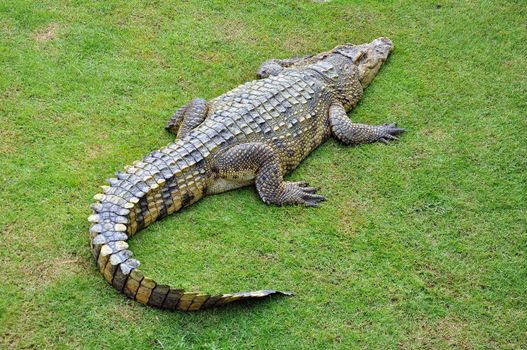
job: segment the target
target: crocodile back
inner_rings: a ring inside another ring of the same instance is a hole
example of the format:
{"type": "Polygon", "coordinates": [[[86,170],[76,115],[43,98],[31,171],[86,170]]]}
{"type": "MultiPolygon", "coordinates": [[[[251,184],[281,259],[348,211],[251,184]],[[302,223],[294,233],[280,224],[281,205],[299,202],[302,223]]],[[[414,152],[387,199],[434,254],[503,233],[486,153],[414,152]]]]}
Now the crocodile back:
{"type": "Polygon", "coordinates": [[[330,135],[329,121],[326,114],[333,99],[331,91],[315,72],[308,69],[297,69],[286,71],[280,75],[246,83],[215,99],[210,102],[209,116],[202,125],[196,129],[194,136],[200,133],[212,134],[211,129],[216,130],[229,145],[251,142],[263,142],[273,147],[279,155],[284,170],[288,172],[295,168],[312,150],[324,142],[330,135]]]}

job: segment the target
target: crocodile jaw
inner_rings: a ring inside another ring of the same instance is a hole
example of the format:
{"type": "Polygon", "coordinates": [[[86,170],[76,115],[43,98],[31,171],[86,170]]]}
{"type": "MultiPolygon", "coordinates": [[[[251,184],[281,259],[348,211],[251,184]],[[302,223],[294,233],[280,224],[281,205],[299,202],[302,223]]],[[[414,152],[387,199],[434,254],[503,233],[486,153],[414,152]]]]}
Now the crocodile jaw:
{"type": "Polygon", "coordinates": [[[357,59],[356,63],[358,68],[361,85],[365,88],[369,85],[376,75],[382,65],[387,59],[394,47],[392,42],[387,38],[381,37],[368,44],[360,45],[360,54],[357,59]]]}

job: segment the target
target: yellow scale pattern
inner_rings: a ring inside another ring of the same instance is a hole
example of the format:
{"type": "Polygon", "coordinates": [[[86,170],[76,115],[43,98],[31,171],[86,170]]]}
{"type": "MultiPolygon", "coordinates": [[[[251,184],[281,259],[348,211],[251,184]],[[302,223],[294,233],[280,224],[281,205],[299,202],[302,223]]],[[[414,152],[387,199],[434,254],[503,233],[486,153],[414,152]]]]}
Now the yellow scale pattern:
{"type": "Polygon", "coordinates": [[[171,214],[209,194],[217,193],[254,183],[264,202],[280,205],[289,204],[302,204],[315,207],[326,198],[314,193],[318,190],[302,182],[284,182],[283,176],[294,169],[310,152],[332,136],[348,144],[390,140],[403,130],[393,125],[373,126],[352,123],[345,115],[362,97],[363,89],[387,57],[393,46],[387,39],[381,38],[369,44],[340,46],[328,52],[308,58],[287,60],[273,60],[273,70],[278,74],[244,84],[233,90],[208,102],[202,99],[195,99],[177,111],[166,128],[177,135],[176,141],[146,156],[143,160],[135,162],[108,180],[109,186],[102,186],[102,193],[94,196],[93,213],[89,218],[91,248],[99,269],[106,281],[119,291],[140,303],[167,310],[193,311],[227,304],[239,300],[265,297],[274,294],[292,295],[292,293],[273,290],[264,290],[217,295],[186,291],[161,284],[144,275],[128,247],[127,240],[137,232],[158,219],[171,214]]]}

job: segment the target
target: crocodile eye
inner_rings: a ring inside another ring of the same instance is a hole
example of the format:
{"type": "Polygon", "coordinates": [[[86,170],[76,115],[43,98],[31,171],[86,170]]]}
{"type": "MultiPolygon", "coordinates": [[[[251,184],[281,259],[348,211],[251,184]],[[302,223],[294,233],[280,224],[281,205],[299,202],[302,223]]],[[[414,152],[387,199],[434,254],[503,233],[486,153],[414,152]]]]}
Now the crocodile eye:
{"type": "Polygon", "coordinates": [[[368,59],[368,55],[367,52],[363,52],[360,57],[360,61],[361,63],[368,59]]]}
{"type": "Polygon", "coordinates": [[[353,59],[353,63],[356,64],[360,61],[361,63],[363,59],[363,58],[366,53],[363,51],[359,51],[355,53],[353,59]]]}

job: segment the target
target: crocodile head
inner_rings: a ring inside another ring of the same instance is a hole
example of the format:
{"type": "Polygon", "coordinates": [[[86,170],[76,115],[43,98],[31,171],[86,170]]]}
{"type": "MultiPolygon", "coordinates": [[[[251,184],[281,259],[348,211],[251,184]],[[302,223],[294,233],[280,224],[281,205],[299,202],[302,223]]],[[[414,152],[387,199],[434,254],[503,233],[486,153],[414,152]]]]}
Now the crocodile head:
{"type": "Polygon", "coordinates": [[[388,56],[393,49],[393,43],[387,38],[382,37],[373,41],[372,43],[364,45],[360,48],[360,56],[357,62],[355,63],[358,67],[361,85],[364,87],[368,86],[375,76],[383,63],[387,60],[388,56]]]}
{"type": "Polygon", "coordinates": [[[336,96],[344,106],[348,110],[355,105],[362,96],[363,91],[371,82],[379,70],[381,66],[387,59],[393,48],[392,42],[386,38],[379,38],[369,43],[359,45],[347,44],[341,45],[328,52],[322,53],[307,60],[307,68],[316,71],[323,76],[326,83],[334,89],[336,96]]]}
{"type": "Polygon", "coordinates": [[[348,44],[336,47],[333,51],[338,56],[342,56],[343,66],[350,61],[357,67],[358,78],[363,88],[367,87],[371,82],[378,72],[381,66],[387,59],[390,53],[393,49],[393,43],[388,38],[381,37],[367,44],[357,45],[348,44]]]}

